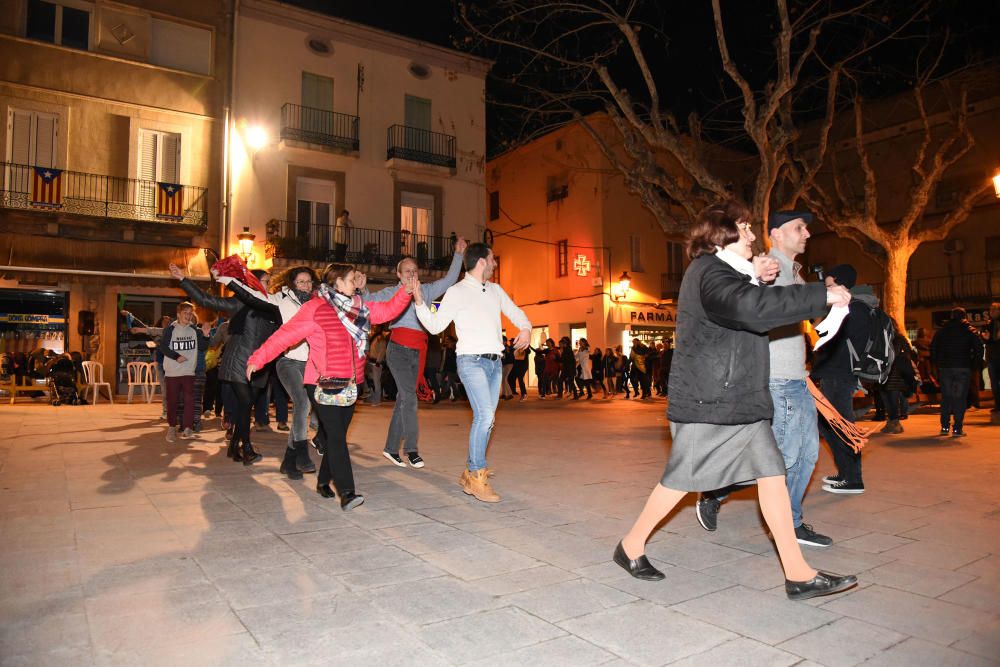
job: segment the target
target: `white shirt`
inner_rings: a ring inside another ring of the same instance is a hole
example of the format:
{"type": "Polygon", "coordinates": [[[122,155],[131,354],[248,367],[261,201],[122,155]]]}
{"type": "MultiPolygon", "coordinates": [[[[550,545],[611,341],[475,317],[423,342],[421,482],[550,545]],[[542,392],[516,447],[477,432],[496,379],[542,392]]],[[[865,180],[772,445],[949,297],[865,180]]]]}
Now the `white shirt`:
{"type": "Polygon", "coordinates": [[[467,273],[465,278],[447,290],[436,313],[430,311],[426,302],[415,306],[417,316],[423,326],[432,334],[438,334],[454,321],[458,338],[456,355],[487,354],[501,354],[503,350],[501,312],[520,330],[531,328],[531,324],[522,310],[518,308],[499,285],[491,282],[483,283],[467,273]]]}

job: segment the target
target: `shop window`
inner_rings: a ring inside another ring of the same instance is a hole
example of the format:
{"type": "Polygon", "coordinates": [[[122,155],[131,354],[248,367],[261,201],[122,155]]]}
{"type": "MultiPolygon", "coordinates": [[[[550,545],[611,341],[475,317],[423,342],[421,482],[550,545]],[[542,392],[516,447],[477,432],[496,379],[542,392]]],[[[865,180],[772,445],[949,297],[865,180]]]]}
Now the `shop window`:
{"type": "Polygon", "coordinates": [[[557,277],[564,277],[568,275],[568,240],[561,240],[557,242],[557,277]]]}
{"type": "Polygon", "coordinates": [[[53,2],[42,0],[28,0],[25,36],[31,39],[88,51],[90,44],[91,14],[92,6],[87,3],[75,2],[68,0],[53,2]]]}

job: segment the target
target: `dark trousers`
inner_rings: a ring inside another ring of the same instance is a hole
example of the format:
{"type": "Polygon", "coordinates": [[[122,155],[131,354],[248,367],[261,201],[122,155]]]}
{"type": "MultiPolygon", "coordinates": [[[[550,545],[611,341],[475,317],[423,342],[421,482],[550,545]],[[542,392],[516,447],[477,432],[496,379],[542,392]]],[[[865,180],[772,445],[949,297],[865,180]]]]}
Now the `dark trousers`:
{"type": "MultiPolygon", "coordinates": [[[[203,403],[205,394],[206,382],[205,371],[195,373],[193,384],[193,418],[192,423],[194,427],[199,427],[201,422],[201,416],[203,409],[203,403]]],[[[179,422],[182,417],[182,413],[186,411],[188,407],[188,402],[183,392],[178,399],[178,405],[175,411],[179,422]]]]}
{"type": "Polygon", "coordinates": [[[232,422],[234,426],[233,442],[240,444],[250,444],[250,427],[251,413],[255,404],[264,388],[255,387],[245,382],[228,382],[234,394],[233,413],[232,422]]]}
{"type": "Polygon", "coordinates": [[[580,396],[582,396],[585,389],[588,398],[592,398],[592,392],[591,388],[592,380],[588,379],[577,378],[576,381],[577,385],[579,388],[580,396]]]}
{"type": "Polygon", "coordinates": [[[211,410],[218,414],[222,411],[222,402],[221,383],[218,378],[218,366],[205,372],[205,388],[203,404],[203,411],[211,410]]]}
{"type": "Polygon", "coordinates": [[[183,429],[187,429],[193,427],[194,393],[194,376],[169,377],[165,378],[167,393],[166,399],[168,424],[173,427],[178,425],[178,404],[183,395],[183,411],[180,424],[183,429]]]}
{"type": "Polygon", "coordinates": [[[526,388],[524,379],[528,370],[528,360],[515,360],[513,368],[509,378],[509,382],[512,393],[516,393],[519,385],[521,397],[526,396],[526,388]]]}
{"type": "Polygon", "coordinates": [[[223,408],[223,419],[225,424],[230,425],[234,424],[236,412],[236,395],[232,387],[232,383],[227,381],[220,381],[220,391],[223,408]]]}
{"type": "Polygon", "coordinates": [[[354,405],[345,407],[319,404],[315,401],[315,385],[306,385],[307,392],[320,425],[316,437],[321,442],[325,450],[318,473],[318,485],[328,484],[332,480],[339,494],[356,491],[352,466],[347,444],[346,435],[354,413],[354,405]]]}
{"type": "Polygon", "coordinates": [[[880,393],[882,397],[887,417],[890,420],[899,420],[905,416],[908,408],[907,401],[902,391],[894,390],[882,390],[880,393]]]}
{"type": "MultiPolygon", "coordinates": [[[[819,422],[820,433],[826,441],[831,450],[840,478],[851,484],[863,483],[862,472],[861,454],[853,450],[829,425],[825,419],[821,418],[819,422]]],[[[827,378],[822,380],[820,387],[823,394],[844,419],[850,422],[855,422],[855,418],[853,406],[853,397],[858,381],[852,376],[848,378],[827,378]]]]}
{"type": "Polygon", "coordinates": [[[972,371],[967,368],[938,368],[938,377],[941,387],[941,429],[949,429],[949,422],[953,419],[951,427],[954,431],[961,431],[963,427],[964,417],[967,407],[967,400],[972,371]]]}

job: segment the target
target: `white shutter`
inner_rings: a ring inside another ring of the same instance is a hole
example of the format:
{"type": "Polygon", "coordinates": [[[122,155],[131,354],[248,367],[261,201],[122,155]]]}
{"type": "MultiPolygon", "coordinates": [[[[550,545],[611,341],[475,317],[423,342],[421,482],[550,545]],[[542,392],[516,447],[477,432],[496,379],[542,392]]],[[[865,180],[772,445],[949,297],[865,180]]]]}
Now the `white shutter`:
{"type": "Polygon", "coordinates": [[[150,181],[157,181],[157,166],[158,136],[155,132],[145,131],[140,131],[139,171],[138,176],[139,180],[150,181]]]}
{"type": "Polygon", "coordinates": [[[48,114],[36,114],[35,151],[33,165],[41,167],[56,167],[57,134],[58,120],[56,116],[48,114]]]}
{"type": "Polygon", "coordinates": [[[9,113],[8,132],[8,150],[7,161],[14,164],[31,165],[32,113],[11,109],[9,113]]]}
{"type": "Polygon", "coordinates": [[[160,167],[159,171],[160,177],[158,180],[171,183],[179,183],[180,178],[180,135],[163,133],[159,135],[160,141],[160,167]]]}

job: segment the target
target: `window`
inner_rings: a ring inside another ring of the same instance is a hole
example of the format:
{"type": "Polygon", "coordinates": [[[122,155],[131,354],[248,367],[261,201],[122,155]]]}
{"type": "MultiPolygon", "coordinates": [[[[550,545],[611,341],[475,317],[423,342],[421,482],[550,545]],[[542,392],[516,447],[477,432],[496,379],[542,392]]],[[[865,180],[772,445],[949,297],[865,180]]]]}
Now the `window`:
{"type": "Polygon", "coordinates": [[[489,193],[489,220],[491,221],[498,220],[500,216],[500,195],[499,191],[494,191],[489,193]]]}
{"type": "Polygon", "coordinates": [[[677,280],[682,277],[684,269],[684,248],[683,244],[671,241],[667,241],[667,268],[666,275],[671,279],[677,280]]]}
{"type": "Polygon", "coordinates": [[[405,95],[405,111],[404,124],[408,127],[426,130],[431,130],[431,100],[410,95],[405,95]]]}
{"type": "Polygon", "coordinates": [[[559,176],[550,176],[547,180],[547,202],[550,203],[562,200],[568,197],[568,178],[564,175],[559,176]]]}
{"type": "Polygon", "coordinates": [[[56,153],[58,144],[58,116],[54,114],[23,110],[11,108],[8,113],[7,145],[8,149],[6,159],[8,163],[44,167],[57,167],[56,153]]]}
{"type": "Polygon", "coordinates": [[[402,191],[400,195],[400,213],[401,253],[418,258],[418,264],[423,264],[430,258],[428,254],[431,248],[430,237],[434,219],[434,196],[430,194],[402,191]]]}
{"type": "Polygon", "coordinates": [[[48,2],[44,0],[28,0],[27,7],[26,37],[72,48],[87,50],[90,44],[90,12],[89,5],[85,3],[67,1],[59,2],[48,2]]]}
{"type": "Polygon", "coordinates": [[[307,72],[302,72],[302,107],[332,112],[334,108],[334,80],[331,78],[307,72]]]}
{"type": "Polygon", "coordinates": [[[172,183],[178,183],[180,179],[180,134],[141,129],[140,134],[139,180],[172,183]]]}
{"type": "Polygon", "coordinates": [[[564,277],[568,275],[568,240],[562,240],[557,242],[557,277],[564,277]]]}
{"type": "Polygon", "coordinates": [[[333,227],[335,219],[334,214],[334,205],[337,185],[332,181],[312,178],[300,177],[296,179],[296,202],[297,218],[295,227],[297,239],[303,243],[308,240],[308,248],[329,251],[334,249],[333,227]]]}
{"type": "Polygon", "coordinates": [[[631,266],[630,270],[634,272],[642,272],[643,270],[641,258],[641,237],[637,236],[630,236],[630,250],[631,266]]]}
{"type": "Polygon", "coordinates": [[[210,30],[154,17],[151,22],[151,39],[149,61],[154,64],[184,71],[207,75],[211,73],[212,53],[212,34],[210,30]]]}

